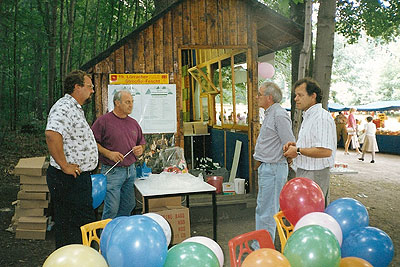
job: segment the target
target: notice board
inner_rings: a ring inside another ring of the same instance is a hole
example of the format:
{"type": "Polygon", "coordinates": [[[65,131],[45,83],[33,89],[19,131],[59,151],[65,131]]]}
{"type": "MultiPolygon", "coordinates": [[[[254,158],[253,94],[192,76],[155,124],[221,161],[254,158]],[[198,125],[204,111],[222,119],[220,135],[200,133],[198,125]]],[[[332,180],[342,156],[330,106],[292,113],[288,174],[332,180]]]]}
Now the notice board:
{"type": "Polygon", "coordinates": [[[176,84],[121,84],[117,85],[108,85],[108,112],[114,109],[113,99],[114,95],[117,91],[124,90],[131,92],[134,101],[132,113],[129,115],[137,121],[141,127],[144,134],[157,133],[175,133],[177,129],[176,100],[176,84]]]}

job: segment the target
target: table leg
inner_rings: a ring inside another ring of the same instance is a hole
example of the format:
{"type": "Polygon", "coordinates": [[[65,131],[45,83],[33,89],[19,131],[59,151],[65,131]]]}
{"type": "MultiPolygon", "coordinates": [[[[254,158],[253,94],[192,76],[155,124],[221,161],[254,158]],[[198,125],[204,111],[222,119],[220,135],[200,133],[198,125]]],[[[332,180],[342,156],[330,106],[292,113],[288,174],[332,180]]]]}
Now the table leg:
{"type": "Polygon", "coordinates": [[[216,198],[216,194],[214,191],[212,194],[212,200],[213,216],[213,238],[217,243],[217,211],[216,198]]]}
{"type": "Polygon", "coordinates": [[[146,197],[144,197],[144,204],[143,202],[144,206],[144,212],[147,213],[148,213],[149,209],[149,199],[146,197]]]}
{"type": "Polygon", "coordinates": [[[191,166],[193,170],[195,168],[194,161],[194,146],[193,141],[194,143],[194,137],[192,136],[190,136],[191,140],[191,162],[192,166],[191,166]]]}
{"type": "Polygon", "coordinates": [[[186,207],[189,208],[189,195],[186,195],[186,207]]]}

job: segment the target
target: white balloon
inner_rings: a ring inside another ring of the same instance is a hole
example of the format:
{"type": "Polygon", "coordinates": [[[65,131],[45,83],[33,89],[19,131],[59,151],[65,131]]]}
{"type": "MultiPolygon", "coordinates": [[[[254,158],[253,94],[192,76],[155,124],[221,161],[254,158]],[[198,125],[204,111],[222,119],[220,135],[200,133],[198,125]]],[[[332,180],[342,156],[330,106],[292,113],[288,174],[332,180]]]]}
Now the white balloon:
{"type": "Polygon", "coordinates": [[[108,266],[106,261],[100,253],[94,249],[90,247],[79,244],[73,244],[64,246],[54,251],[46,260],[43,265],[43,267],[79,267],[83,266],[92,267],[106,267],[108,266]]]}
{"type": "Polygon", "coordinates": [[[335,236],[338,241],[340,246],[341,246],[343,237],[341,228],[338,222],[330,215],[326,213],[322,212],[313,212],[305,215],[296,223],[294,230],[295,231],[304,226],[311,225],[318,225],[326,228],[330,230],[335,236]]]}
{"type": "Polygon", "coordinates": [[[194,236],[196,237],[191,237],[183,241],[184,242],[194,242],[202,244],[212,250],[218,259],[220,266],[221,267],[223,267],[224,263],[224,255],[222,250],[218,243],[211,239],[207,237],[201,236],[194,236]]]}
{"type": "Polygon", "coordinates": [[[149,217],[158,223],[163,230],[164,233],[167,241],[167,246],[169,246],[171,239],[171,228],[168,222],[165,218],[160,215],[156,213],[146,213],[142,215],[149,217]]]}

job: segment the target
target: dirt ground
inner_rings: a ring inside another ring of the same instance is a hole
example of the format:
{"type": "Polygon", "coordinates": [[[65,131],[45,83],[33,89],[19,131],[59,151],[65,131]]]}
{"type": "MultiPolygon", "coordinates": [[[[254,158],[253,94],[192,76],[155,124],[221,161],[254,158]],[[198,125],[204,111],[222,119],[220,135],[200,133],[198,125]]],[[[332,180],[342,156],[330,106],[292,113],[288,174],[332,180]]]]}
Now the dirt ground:
{"type": "MultiPolygon", "coordinates": [[[[347,156],[344,155],[343,150],[338,150],[336,162],[347,163],[349,168],[358,172],[357,174],[333,175],[331,181],[331,201],[343,197],[350,197],[361,201],[368,209],[370,221],[370,225],[385,231],[392,238],[395,248],[395,256],[390,266],[400,266],[400,231],[397,227],[400,223],[400,200],[398,192],[400,188],[400,175],[399,164],[400,156],[378,153],[374,164],[369,163],[371,155],[367,155],[364,162],[357,160],[357,156],[354,152],[347,156]]],[[[46,150],[43,135],[19,135],[8,135],[0,144],[0,248],[0,266],[41,266],[47,257],[54,249],[54,236],[52,231],[48,232],[45,240],[23,240],[15,239],[15,234],[6,231],[10,223],[14,210],[11,204],[16,198],[19,187],[19,178],[13,175],[12,171],[19,158],[46,155],[46,150]]],[[[225,258],[225,266],[229,266],[229,255],[227,247],[228,241],[237,235],[254,230],[254,207],[241,217],[233,219],[220,218],[218,224],[218,242],[224,250],[225,258]]],[[[192,235],[212,236],[211,223],[200,223],[192,222],[192,235]]],[[[275,243],[279,248],[278,237],[275,243]]]]}

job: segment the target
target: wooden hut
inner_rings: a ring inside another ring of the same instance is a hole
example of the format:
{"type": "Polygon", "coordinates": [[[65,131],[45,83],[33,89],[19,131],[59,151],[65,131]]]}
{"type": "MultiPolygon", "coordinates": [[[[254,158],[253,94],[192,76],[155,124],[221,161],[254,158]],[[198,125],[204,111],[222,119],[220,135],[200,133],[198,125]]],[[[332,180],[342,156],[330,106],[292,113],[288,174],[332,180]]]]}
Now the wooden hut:
{"type": "Polygon", "coordinates": [[[107,112],[107,91],[110,74],[143,73],[169,73],[169,83],[176,84],[177,131],[175,135],[175,144],[190,150],[184,142],[184,122],[200,120],[207,122],[210,133],[203,147],[207,147],[206,155],[229,170],[231,168],[236,140],[242,140],[242,147],[238,169],[238,176],[249,180],[250,190],[254,189],[254,167],[252,156],[260,126],[258,105],[255,99],[258,87],[258,58],[303,41],[303,31],[301,27],[255,0],[175,0],[171,5],[150,20],[82,66],[81,68],[92,74],[96,92],[95,97],[96,117],[107,112]],[[247,105],[247,117],[245,123],[239,123],[240,119],[237,115],[238,88],[235,79],[240,74],[236,71],[247,67],[244,80],[245,94],[244,98],[247,105]],[[229,105],[232,109],[232,121],[225,121],[223,114],[227,103],[224,103],[224,94],[229,94],[230,98],[229,105]]]}

